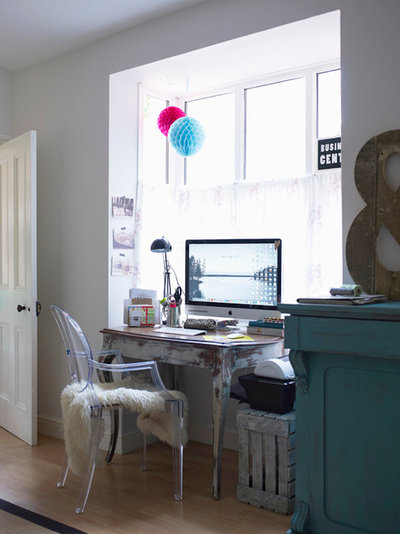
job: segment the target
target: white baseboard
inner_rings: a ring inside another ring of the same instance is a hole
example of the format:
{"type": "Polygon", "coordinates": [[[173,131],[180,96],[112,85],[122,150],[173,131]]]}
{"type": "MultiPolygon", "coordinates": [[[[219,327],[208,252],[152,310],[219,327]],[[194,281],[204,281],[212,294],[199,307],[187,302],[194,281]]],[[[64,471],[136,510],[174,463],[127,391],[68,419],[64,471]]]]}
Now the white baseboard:
{"type": "MultiPolygon", "coordinates": [[[[213,432],[212,427],[207,427],[189,423],[188,428],[189,440],[211,445],[212,445],[213,436],[213,432]]],[[[223,444],[224,448],[231,450],[238,451],[238,435],[236,431],[230,430],[225,430],[224,435],[224,440],[223,444]]]]}
{"type": "MultiPolygon", "coordinates": [[[[124,454],[142,447],[143,443],[141,433],[135,428],[130,432],[126,432],[118,437],[116,449],[116,454],[124,454]]],[[[48,417],[38,417],[38,433],[60,439],[64,439],[64,431],[63,422],[54,418],[48,417]]],[[[212,445],[212,428],[189,423],[188,428],[189,440],[212,445]]],[[[226,430],[224,434],[224,448],[237,451],[238,449],[238,436],[237,432],[230,430],[226,430]]],[[[100,446],[101,450],[107,450],[110,437],[110,432],[106,430],[101,441],[100,446]]],[[[149,438],[148,442],[157,441],[149,438]]]]}
{"type": "MultiPolygon", "coordinates": [[[[143,446],[143,440],[142,435],[138,429],[134,428],[131,432],[126,432],[118,437],[115,453],[119,454],[124,454],[140,448],[143,446]]],[[[49,417],[38,417],[38,433],[52,437],[64,440],[64,427],[63,422],[57,419],[49,417]]],[[[107,450],[110,439],[110,431],[106,429],[101,440],[100,445],[100,450],[107,450]]],[[[149,436],[147,440],[149,444],[156,441],[156,438],[149,436]]]]}
{"type": "Polygon", "coordinates": [[[64,439],[64,426],[62,421],[54,418],[48,417],[38,417],[38,433],[41,434],[60,439],[64,439]]]}

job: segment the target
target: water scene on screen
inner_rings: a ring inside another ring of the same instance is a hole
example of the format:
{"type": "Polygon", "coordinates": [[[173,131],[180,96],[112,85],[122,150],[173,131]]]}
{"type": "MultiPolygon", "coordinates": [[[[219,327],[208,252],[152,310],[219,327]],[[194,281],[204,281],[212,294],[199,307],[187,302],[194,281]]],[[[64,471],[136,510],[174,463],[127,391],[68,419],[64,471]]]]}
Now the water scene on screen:
{"type": "Polygon", "coordinates": [[[274,243],[237,243],[233,244],[215,243],[203,243],[199,244],[191,244],[189,252],[189,300],[196,302],[249,305],[266,305],[275,306],[277,302],[277,254],[274,243]]]}

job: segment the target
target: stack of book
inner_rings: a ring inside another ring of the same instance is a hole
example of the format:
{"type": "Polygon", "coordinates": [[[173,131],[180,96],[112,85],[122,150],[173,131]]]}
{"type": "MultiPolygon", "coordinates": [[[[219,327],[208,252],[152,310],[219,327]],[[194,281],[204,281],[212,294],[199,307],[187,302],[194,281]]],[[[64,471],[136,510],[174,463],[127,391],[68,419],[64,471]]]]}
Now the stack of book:
{"type": "Polygon", "coordinates": [[[388,296],[381,294],[374,295],[364,294],[355,296],[339,295],[332,295],[320,297],[298,298],[297,301],[298,303],[307,304],[350,305],[364,305],[385,302],[388,300],[388,296]]]}
{"type": "Polygon", "coordinates": [[[270,336],[284,337],[284,318],[273,318],[267,317],[263,320],[259,320],[249,321],[249,324],[247,328],[247,334],[256,334],[270,336]]]}

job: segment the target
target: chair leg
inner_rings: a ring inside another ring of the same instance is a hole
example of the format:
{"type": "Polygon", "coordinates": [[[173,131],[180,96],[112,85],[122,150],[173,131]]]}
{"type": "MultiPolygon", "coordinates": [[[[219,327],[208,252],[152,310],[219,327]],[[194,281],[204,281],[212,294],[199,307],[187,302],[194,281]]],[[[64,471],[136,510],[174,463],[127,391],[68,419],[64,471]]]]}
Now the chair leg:
{"type": "Polygon", "coordinates": [[[142,463],[140,467],[140,470],[145,471],[143,470],[147,470],[147,434],[143,433],[143,442],[142,459],[142,463]]]}
{"type": "Polygon", "coordinates": [[[118,437],[119,425],[119,409],[115,409],[110,411],[110,424],[111,422],[110,429],[111,433],[110,437],[110,441],[108,449],[105,460],[106,463],[111,463],[115,452],[118,437]]]}
{"type": "Polygon", "coordinates": [[[183,499],[183,445],[181,444],[177,447],[172,447],[173,465],[174,490],[174,499],[179,501],[183,499]]]}
{"type": "Polygon", "coordinates": [[[68,457],[66,452],[64,452],[64,455],[62,467],[60,474],[60,476],[57,482],[57,487],[60,488],[64,487],[65,483],[69,470],[69,462],[68,457]]]}
{"type": "Polygon", "coordinates": [[[76,513],[82,513],[84,510],[92,483],[96,462],[96,458],[101,435],[101,425],[102,421],[101,416],[101,410],[99,415],[92,415],[91,422],[91,435],[88,456],[88,463],[86,472],[83,477],[77,506],[75,510],[76,513]]]}
{"type": "Polygon", "coordinates": [[[173,401],[169,400],[166,403],[166,408],[167,412],[173,415],[175,422],[175,440],[177,445],[172,447],[173,478],[174,480],[174,498],[179,501],[183,499],[183,446],[181,438],[183,427],[183,401],[175,399],[173,401]]]}

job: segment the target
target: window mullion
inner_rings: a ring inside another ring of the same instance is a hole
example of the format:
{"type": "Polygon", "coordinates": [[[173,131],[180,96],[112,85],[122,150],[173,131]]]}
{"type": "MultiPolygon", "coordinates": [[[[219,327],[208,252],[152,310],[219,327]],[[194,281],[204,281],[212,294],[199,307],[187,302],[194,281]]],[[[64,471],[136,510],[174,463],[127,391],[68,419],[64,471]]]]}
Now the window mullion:
{"type": "Polygon", "coordinates": [[[143,86],[140,82],[138,85],[138,121],[137,125],[138,129],[138,145],[137,174],[137,184],[143,181],[143,133],[144,111],[144,91],[143,86]]]}
{"type": "MultiPolygon", "coordinates": [[[[184,184],[185,174],[184,170],[185,166],[184,162],[185,158],[179,157],[175,150],[173,150],[168,140],[169,169],[169,183],[174,189],[183,184],[184,184]]],[[[170,105],[178,107],[183,110],[185,103],[183,98],[175,97],[170,99],[170,105]]]]}
{"type": "Polygon", "coordinates": [[[305,75],[305,79],[306,89],[305,93],[306,103],[306,174],[308,175],[313,173],[316,168],[315,162],[316,154],[315,145],[316,147],[316,73],[310,70],[305,75]]]}
{"type": "MultiPolygon", "coordinates": [[[[138,180],[142,182],[150,177],[145,178],[146,171],[145,156],[145,104],[146,98],[155,99],[163,101],[163,105],[162,109],[171,105],[171,96],[141,84],[138,84],[138,107],[139,111],[138,116],[138,180]]],[[[165,137],[163,148],[163,152],[160,151],[160,146],[157,142],[157,148],[152,148],[156,158],[164,159],[164,176],[160,176],[160,183],[164,184],[168,184],[171,171],[170,168],[170,157],[168,139],[165,137]]],[[[156,127],[156,122],[154,126],[156,127]]]]}
{"type": "Polygon", "coordinates": [[[234,179],[235,183],[239,183],[243,181],[245,177],[245,171],[244,167],[245,161],[245,105],[244,88],[237,88],[235,91],[235,166],[234,179]]]}

